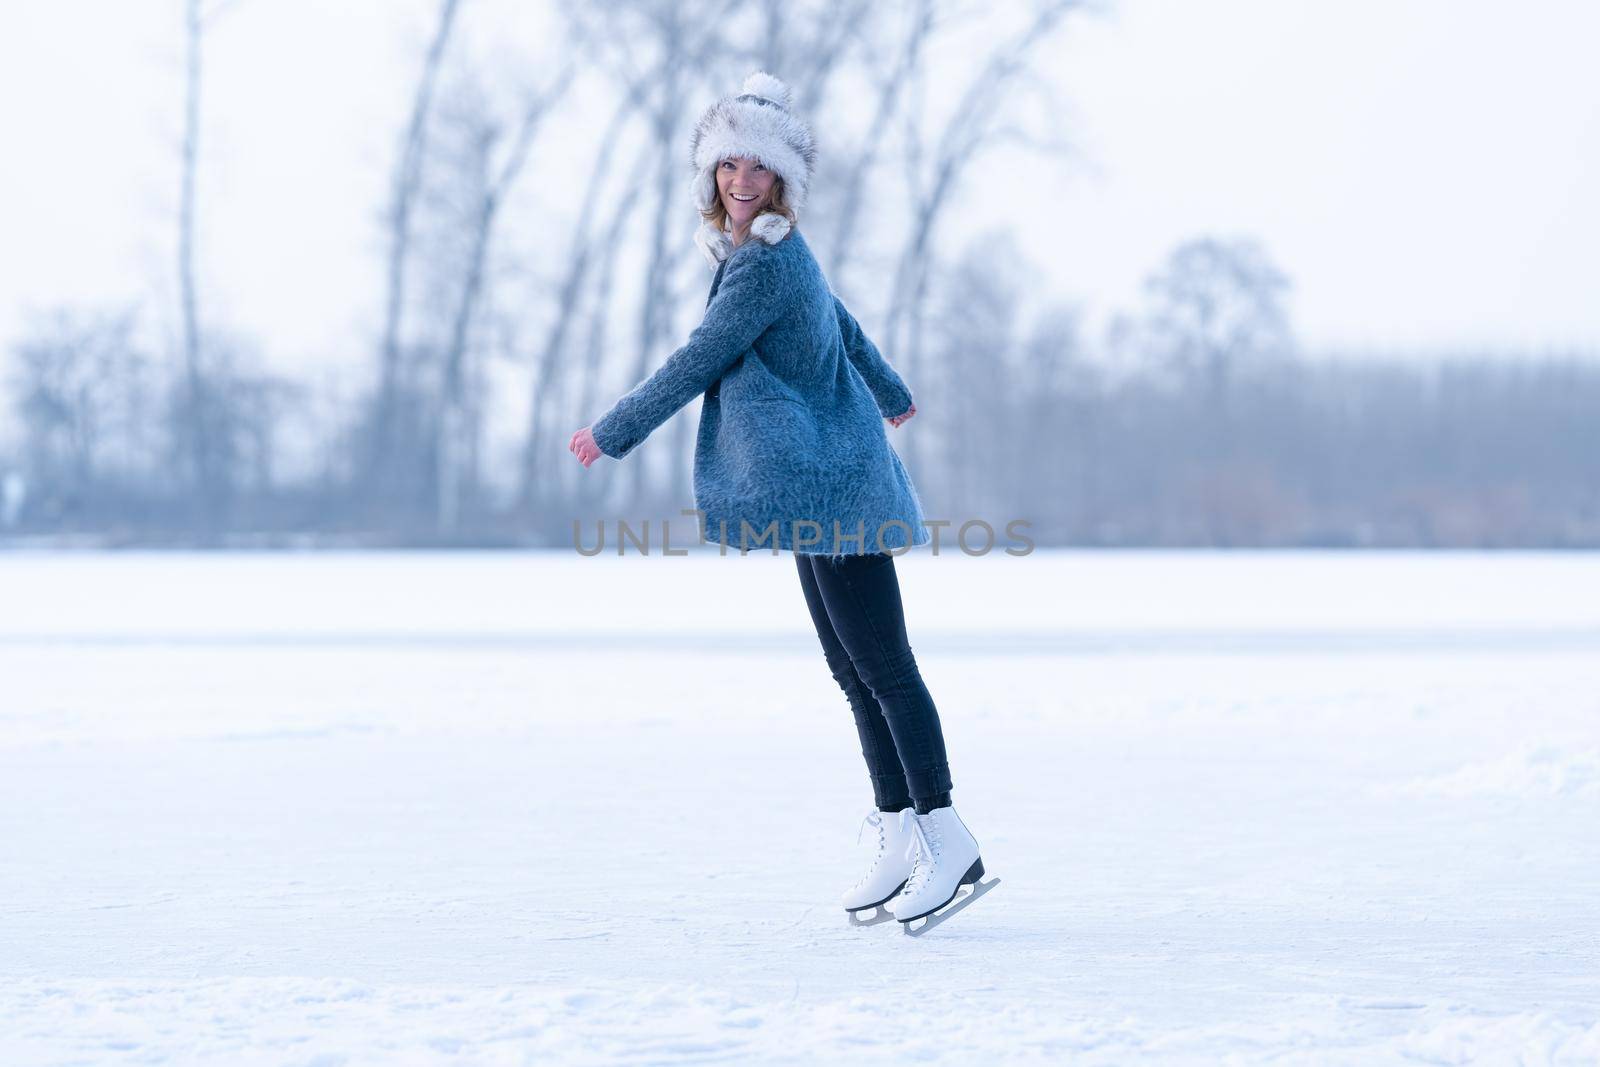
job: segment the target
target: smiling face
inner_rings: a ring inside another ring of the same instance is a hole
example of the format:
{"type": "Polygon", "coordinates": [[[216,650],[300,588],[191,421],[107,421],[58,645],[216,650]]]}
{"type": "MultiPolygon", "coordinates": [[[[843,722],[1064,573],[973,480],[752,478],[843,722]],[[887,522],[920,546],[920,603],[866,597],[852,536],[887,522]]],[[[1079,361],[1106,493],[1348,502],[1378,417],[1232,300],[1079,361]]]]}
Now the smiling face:
{"type": "Polygon", "coordinates": [[[733,228],[737,230],[746,228],[757,214],[770,205],[772,188],[776,179],[776,174],[755,160],[741,157],[734,157],[720,161],[717,170],[717,181],[719,196],[733,228]]]}

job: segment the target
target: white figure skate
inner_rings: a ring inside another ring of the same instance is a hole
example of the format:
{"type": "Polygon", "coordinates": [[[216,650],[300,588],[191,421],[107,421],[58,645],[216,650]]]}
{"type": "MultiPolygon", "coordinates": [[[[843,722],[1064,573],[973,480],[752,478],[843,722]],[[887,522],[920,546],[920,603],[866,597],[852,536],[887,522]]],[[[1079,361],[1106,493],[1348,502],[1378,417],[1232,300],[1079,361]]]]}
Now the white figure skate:
{"type": "Polygon", "coordinates": [[[912,873],[914,852],[909,820],[914,816],[913,808],[906,808],[897,814],[883,812],[875,808],[865,816],[858,832],[857,844],[869,826],[875,831],[876,839],[871,865],[862,878],[843,895],[842,902],[852,925],[863,926],[886,922],[895,917],[883,907],[900,890],[912,873]],[[878,915],[862,918],[860,913],[878,910],[878,915]]]}
{"type": "Polygon", "coordinates": [[[888,907],[907,934],[918,935],[934,927],[998,884],[999,878],[983,883],[984,867],[976,840],[957,815],[952,805],[921,815],[910,809],[901,812],[900,821],[910,827],[912,840],[908,852],[915,857],[913,870],[901,892],[889,902],[888,907]],[[934,915],[954,901],[962,886],[971,885],[973,890],[953,907],[934,915]],[[913,929],[909,924],[918,919],[927,919],[920,928],[913,929]]]}

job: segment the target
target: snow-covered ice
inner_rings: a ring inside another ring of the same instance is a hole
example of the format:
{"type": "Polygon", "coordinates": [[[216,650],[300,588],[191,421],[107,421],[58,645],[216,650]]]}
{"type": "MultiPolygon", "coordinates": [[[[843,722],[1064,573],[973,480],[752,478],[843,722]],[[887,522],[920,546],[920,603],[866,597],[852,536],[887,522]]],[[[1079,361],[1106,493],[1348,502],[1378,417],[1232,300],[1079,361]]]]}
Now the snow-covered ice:
{"type": "Polygon", "coordinates": [[[1050,552],[977,558],[921,551],[898,561],[913,647],[944,721],[958,803],[1001,887],[924,938],[848,923],[835,898],[858,874],[854,834],[871,798],[847,704],[829,677],[789,557],[583,558],[574,553],[0,554],[0,1064],[1017,1063],[1597,1063],[1600,1055],[1600,558],[1591,554],[1050,552]]]}

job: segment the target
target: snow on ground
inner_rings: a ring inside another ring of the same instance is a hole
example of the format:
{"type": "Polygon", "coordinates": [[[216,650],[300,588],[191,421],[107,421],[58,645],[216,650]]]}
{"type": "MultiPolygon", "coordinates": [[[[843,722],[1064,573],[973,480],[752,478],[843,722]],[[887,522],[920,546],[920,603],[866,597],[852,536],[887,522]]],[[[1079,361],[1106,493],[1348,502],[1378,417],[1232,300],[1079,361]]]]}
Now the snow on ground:
{"type": "Polygon", "coordinates": [[[871,800],[847,705],[827,673],[788,557],[585,558],[573,554],[0,554],[0,1064],[1015,1063],[1597,1063],[1600,1037],[1600,557],[1580,554],[1059,553],[973,558],[920,551],[897,562],[919,664],[943,716],[959,804],[1001,886],[925,938],[847,924],[835,897],[856,876],[855,829],[871,800]]]}

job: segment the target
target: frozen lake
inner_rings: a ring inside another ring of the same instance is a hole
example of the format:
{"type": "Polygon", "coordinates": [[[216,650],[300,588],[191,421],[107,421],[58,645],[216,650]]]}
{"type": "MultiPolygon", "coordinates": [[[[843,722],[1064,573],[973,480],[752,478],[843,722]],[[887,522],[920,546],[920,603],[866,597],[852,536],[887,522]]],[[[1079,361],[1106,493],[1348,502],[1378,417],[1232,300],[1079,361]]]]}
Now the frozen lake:
{"type": "Polygon", "coordinates": [[[1583,554],[1043,552],[970,558],[921,550],[897,561],[918,664],[943,717],[958,805],[1001,887],[923,938],[848,925],[835,899],[860,871],[854,835],[871,797],[848,706],[827,671],[789,557],[584,558],[572,553],[0,554],[0,1064],[404,1064],[953,1062],[1596,1063],[1600,1042],[1600,556],[1583,554]]]}

